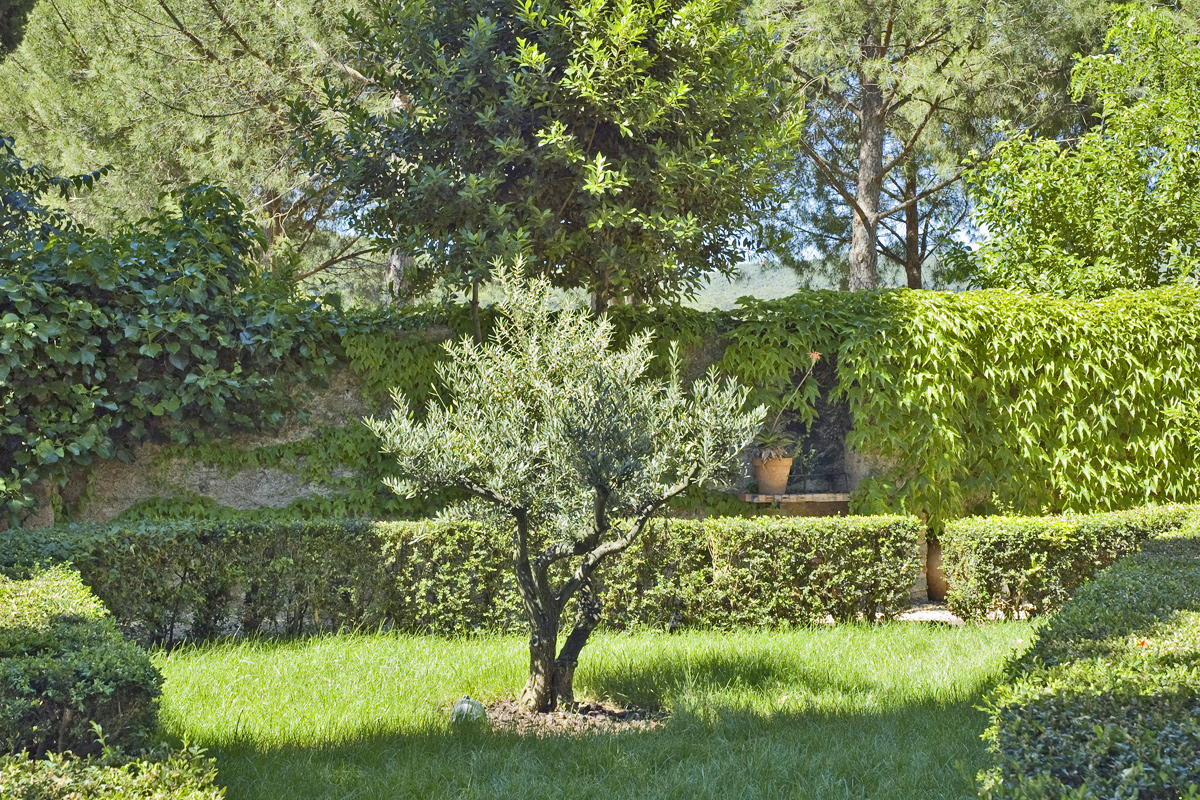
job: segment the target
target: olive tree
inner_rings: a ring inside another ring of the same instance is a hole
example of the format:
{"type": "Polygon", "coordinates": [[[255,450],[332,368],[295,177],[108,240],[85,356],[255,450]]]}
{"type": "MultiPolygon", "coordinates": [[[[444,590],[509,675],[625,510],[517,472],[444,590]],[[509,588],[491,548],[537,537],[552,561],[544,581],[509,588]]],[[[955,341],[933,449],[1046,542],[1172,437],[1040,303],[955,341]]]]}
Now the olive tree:
{"type": "Polygon", "coordinates": [[[748,390],[731,379],[721,380],[712,372],[685,389],[674,354],[665,380],[648,377],[650,335],[636,335],[624,349],[612,348],[613,328],[606,318],[592,319],[583,308],[551,312],[547,281],[523,285],[501,270],[504,298],[492,340],[481,345],[469,339],[447,345],[450,358],[438,369],[446,397],[419,421],[400,392],[392,393],[397,408],[388,419],[367,421],[399,466],[391,488],[408,494],[452,486],[466,493],[474,510],[511,527],[512,570],[530,627],[530,669],[520,700],[528,710],[543,711],[574,702],[573,675],[580,652],[602,617],[596,582],[598,569],[630,547],[668,500],[728,467],[764,421],[765,408],[744,409],[748,390]],[[565,609],[573,602],[574,618],[561,649],[557,646],[565,609]]]}

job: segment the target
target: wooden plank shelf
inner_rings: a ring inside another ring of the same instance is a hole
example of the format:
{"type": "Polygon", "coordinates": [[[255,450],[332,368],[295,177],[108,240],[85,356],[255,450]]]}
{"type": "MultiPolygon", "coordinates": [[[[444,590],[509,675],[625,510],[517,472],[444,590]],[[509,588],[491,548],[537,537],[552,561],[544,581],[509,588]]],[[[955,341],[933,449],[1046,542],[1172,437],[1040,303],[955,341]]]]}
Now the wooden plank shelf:
{"type": "Polygon", "coordinates": [[[754,494],[744,493],[737,496],[745,502],[758,503],[845,503],[849,501],[850,493],[816,493],[794,494],[754,494]]]}

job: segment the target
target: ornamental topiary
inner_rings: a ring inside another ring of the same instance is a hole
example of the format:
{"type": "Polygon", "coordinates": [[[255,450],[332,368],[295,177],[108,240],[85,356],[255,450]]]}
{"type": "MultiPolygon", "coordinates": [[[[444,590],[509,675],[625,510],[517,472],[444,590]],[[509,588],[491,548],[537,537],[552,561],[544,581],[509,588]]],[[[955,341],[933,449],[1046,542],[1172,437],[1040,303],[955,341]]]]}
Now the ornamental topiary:
{"type": "Polygon", "coordinates": [[[100,726],[109,745],[142,743],[154,729],[161,678],[145,651],[121,636],[101,602],[82,584],[79,574],[62,566],[34,574],[29,580],[15,581],[0,576],[0,752],[28,752],[34,756],[71,751],[81,755],[100,749],[94,726],[100,726]]]}

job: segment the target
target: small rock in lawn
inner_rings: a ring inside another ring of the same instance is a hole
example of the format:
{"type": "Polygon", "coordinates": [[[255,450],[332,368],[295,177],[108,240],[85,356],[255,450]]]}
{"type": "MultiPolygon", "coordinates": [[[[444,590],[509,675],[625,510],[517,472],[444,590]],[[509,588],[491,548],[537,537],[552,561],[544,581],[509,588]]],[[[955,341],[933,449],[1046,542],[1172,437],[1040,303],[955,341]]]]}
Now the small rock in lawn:
{"type": "Polygon", "coordinates": [[[451,709],[450,718],[451,723],[479,723],[487,719],[487,715],[484,704],[465,695],[461,700],[457,701],[451,709]]]}

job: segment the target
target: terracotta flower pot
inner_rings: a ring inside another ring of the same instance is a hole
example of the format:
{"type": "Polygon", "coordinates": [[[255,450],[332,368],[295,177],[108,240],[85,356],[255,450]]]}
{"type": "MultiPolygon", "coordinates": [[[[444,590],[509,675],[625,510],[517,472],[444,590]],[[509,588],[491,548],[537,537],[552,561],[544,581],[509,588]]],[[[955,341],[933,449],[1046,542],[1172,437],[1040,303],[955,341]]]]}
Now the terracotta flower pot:
{"type": "Polygon", "coordinates": [[[776,458],[765,461],[755,456],[752,461],[758,485],[758,494],[776,495],[785,493],[793,460],[792,458],[776,458]]]}

